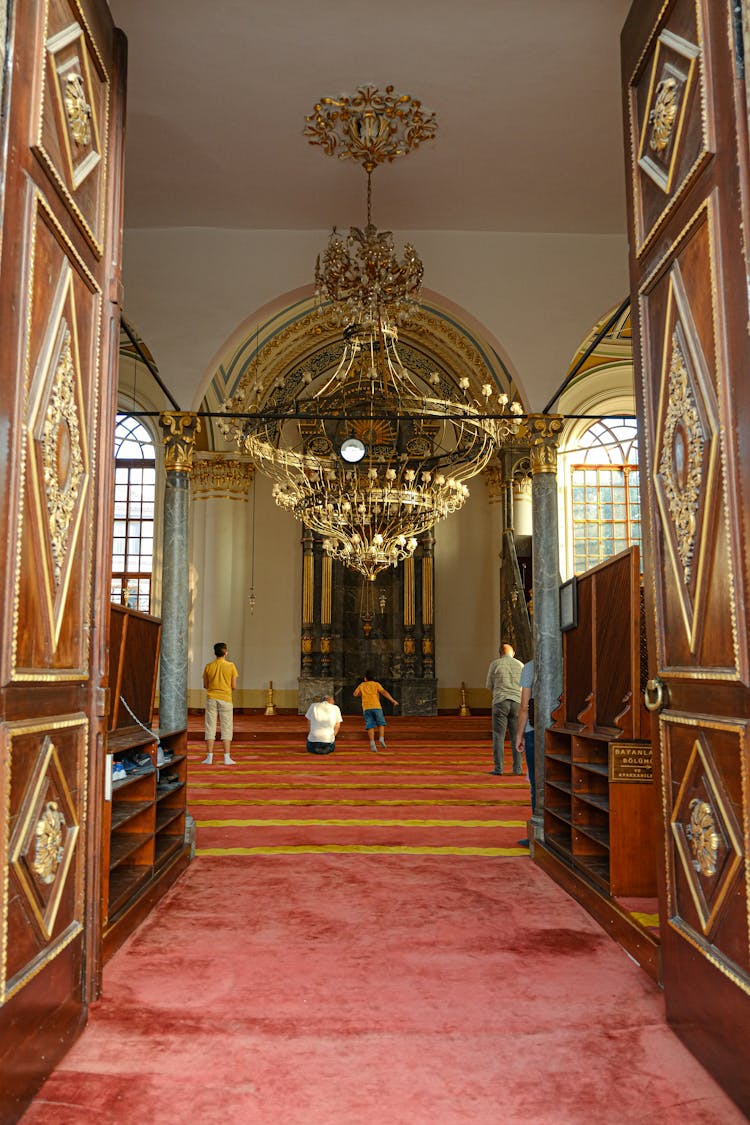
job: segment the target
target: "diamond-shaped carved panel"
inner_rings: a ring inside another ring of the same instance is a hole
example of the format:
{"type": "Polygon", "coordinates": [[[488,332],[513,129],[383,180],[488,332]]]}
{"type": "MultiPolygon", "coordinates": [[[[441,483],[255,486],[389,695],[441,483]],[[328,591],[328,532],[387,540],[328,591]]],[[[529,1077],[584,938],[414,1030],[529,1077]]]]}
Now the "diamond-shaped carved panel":
{"type": "Polygon", "coordinates": [[[44,46],[46,62],[38,133],[32,144],[35,153],[52,178],[79,226],[83,229],[97,253],[101,254],[104,231],[106,152],[109,105],[109,79],[97,46],[75,0],[64,0],[47,6],[47,36],[44,46]]]}
{"type": "Polygon", "coordinates": [[[719,464],[719,426],[717,402],[708,367],[683,284],[679,265],[676,261],[670,274],[667,314],[665,324],[652,475],[669,560],[691,651],[695,652],[700,642],[700,631],[704,617],[700,610],[705,594],[707,575],[705,540],[714,528],[719,464]]]}
{"type": "Polygon", "coordinates": [[[89,482],[89,462],[83,391],[76,333],[76,315],[71,266],[65,262],[59,276],[29,397],[27,424],[29,439],[29,483],[38,519],[33,530],[40,540],[45,599],[53,648],[57,645],[89,482]]]}
{"type": "Polygon", "coordinates": [[[710,159],[715,146],[711,103],[706,93],[703,28],[699,0],[672,0],[671,5],[664,5],[649,40],[649,44],[629,80],[629,103],[636,253],[639,257],[647,250],[672,211],[710,159]]]}
{"type": "Polygon", "coordinates": [[[30,916],[46,943],[50,940],[73,857],[79,830],[79,823],[56,748],[48,735],[43,742],[37,763],[30,779],[10,845],[10,868],[27,904],[30,916]]]}
{"type": "MultiPolygon", "coordinates": [[[[671,826],[677,854],[704,934],[709,937],[743,861],[742,836],[734,812],[712,763],[702,734],[695,740],[671,816],[671,826]]],[[[684,918],[684,904],[677,909],[684,918]]]]}

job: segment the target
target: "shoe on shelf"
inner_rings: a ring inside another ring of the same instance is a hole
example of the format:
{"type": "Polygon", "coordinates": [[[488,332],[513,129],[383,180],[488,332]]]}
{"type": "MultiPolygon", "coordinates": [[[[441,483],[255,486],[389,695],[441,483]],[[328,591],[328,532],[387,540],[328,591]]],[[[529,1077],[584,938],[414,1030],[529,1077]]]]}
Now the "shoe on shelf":
{"type": "Polygon", "coordinates": [[[232,765],[237,764],[236,761],[229,756],[225,755],[224,760],[224,764],[227,765],[232,765]]]}
{"type": "Polygon", "coordinates": [[[212,756],[208,755],[210,756],[208,756],[202,760],[201,764],[212,765],[212,756]]]}
{"type": "Polygon", "coordinates": [[[115,761],[112,766],[112,781],[124,780],[127,776],[126,770],[120,761],[115,761]]]}

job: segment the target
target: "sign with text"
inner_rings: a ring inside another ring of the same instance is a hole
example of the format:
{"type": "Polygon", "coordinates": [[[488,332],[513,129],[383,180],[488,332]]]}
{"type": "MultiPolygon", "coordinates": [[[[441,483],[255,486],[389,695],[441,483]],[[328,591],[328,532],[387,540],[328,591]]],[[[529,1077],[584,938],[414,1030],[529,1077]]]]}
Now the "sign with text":
{"type": "Polygon", "coordinates": [[[609,783],[635,782],[648,783],[653,782],[653,765],[652,746],[651,742],[639,741],[618,741],[609,744],[609,783]]]}

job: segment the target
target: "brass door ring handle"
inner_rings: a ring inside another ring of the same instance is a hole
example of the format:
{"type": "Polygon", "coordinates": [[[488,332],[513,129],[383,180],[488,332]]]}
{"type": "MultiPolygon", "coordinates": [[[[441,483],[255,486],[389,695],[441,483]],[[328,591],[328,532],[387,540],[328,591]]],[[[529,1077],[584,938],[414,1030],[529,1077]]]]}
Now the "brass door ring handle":
{"type": "Polygon", "coordinates": [[[663,706],[667,705],[668,695],[668,690],[666,685],[658,678],[653,678],[648,681],[644,693],[644,703],[646,708],[651,712],[655,712],[661,710],[663,706]]]}

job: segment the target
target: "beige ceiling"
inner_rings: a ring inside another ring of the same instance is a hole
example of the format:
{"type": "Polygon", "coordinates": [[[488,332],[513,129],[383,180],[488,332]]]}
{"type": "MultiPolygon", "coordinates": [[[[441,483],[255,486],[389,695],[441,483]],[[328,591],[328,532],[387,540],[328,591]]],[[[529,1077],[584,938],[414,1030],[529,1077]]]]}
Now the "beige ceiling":
{"type": "Polygon", "coordinates": [[[208,227],[274,229],[317,229],[363,222],[365,213],[365,176],[358,167],[326,157],[303,138],[304,117],[322,95],[348,93],[367,83],[412,94],[438,115],[438,138],[398,164],[377,171],[374,186],[374,222],[383,229],[623,233],[625,225],[618,38],[630,0],[348,0],[110,0],[113,16],[129,39],[129,63],[125,221],[127,227],[208,227]]]}

